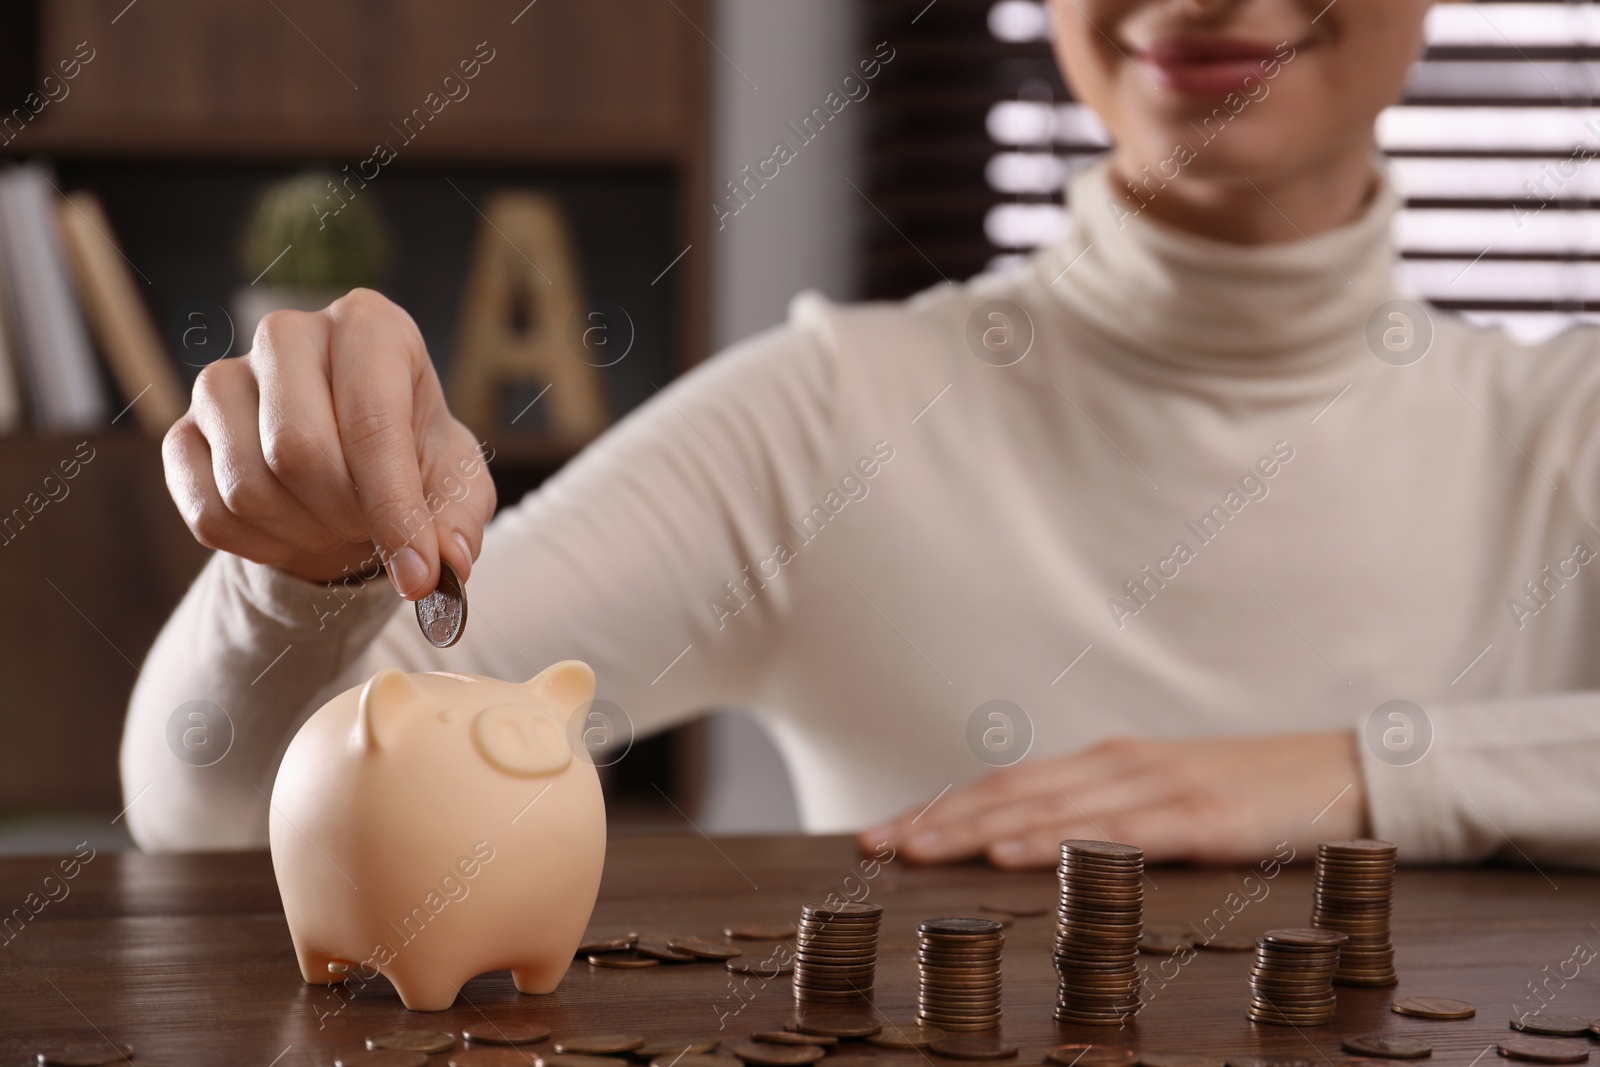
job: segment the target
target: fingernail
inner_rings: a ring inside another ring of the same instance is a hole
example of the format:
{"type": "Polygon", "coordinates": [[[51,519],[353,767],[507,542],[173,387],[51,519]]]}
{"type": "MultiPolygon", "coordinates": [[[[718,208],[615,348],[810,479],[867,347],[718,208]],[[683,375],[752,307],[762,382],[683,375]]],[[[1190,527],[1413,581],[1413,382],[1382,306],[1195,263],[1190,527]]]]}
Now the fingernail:
{"type": "Polygon", "coordinates": [[[943,844],[944,836],[940,831],[927,831],[918,834],[912,838],[910,845],[913,851],[924,852],[934,851],[943,844]]]}
{"type": "Polygon", "coordinates": [[[428,569],[420,554],[407,545],[391,556],[388,563],[389,572],[392,581],[401,595],[409,599],[419,598],[428,591],[422,587],[427,583],[428,569]]]}
{"type": "Polygon", "coordinates": [[[453,539],[460,549],[464,568],[460,576],[463,582],[469,577],[474,560],[472,551],[469,542],[461,532],[457,531],[453,535],[453,539]]]}

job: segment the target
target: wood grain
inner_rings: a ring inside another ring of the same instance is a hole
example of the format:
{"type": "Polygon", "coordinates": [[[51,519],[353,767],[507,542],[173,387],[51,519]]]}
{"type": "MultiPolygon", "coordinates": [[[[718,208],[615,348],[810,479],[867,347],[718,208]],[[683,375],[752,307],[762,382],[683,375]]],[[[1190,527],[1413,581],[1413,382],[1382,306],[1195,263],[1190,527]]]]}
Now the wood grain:
{"type": "MultiPolygon", "coordinates": [[[[456,1029],[480,1020],[541,1020],[563,1034],[624,1030],[656,1038],[720,1035],[729,1042],[780,1024],[792,1014],[791,993],[782,979],[734,996],[725,970],[711,963],[627,971],[597,970],[576,962],[557,993],[542,998],[517,994],[504,972],[469,982],[454,1009],[429,1015],[407,1012],[381,980],[350,999],[300,982],[265,854],[178,856],[101,854],[83,866],[64,897],[21,926],[14,919],[0,948],[0,1062],[21,1064],[42,1042],[102,1034],[135,1045],[137,1057],[155,1062],[323,1065],[373,1032],[396,1028],[456,1029]]],[[[1147,1006],[1130,1029],[1068,1027],[1051,1020],[1056,980],[1049,955],[1052,917],[1023,918],[1007,931],[1004,1037],[1023,1046],[1019,1063],[1038,1063],[1045,1049],[1065,1041],[1099,1040],[1149,1050],[1281,1053],[1337,1064],[1341,1034],[1382,1030],[1422,1035],[1436,1045],[1431,1064],[1468,1064],[1503,1034],[1514,1004],[1532,1005],[1528,986],[1559,971],[1578,945],[1600,946],[1600,877],[1563,871],[1407,869],[1400,874],[1394,919],[1401,984],[1396,990],[1342,990],[1334,1025],[1300,1031],[1248,1023],[1243,1012],[1248,954],[1201,953],[1169,979],[1147,978],[1147,1006]],[[1479,1006],[1477,1019],[1436,1023],[1396,1016],[1387,1009],[1393,996],[1429,994],[1463,998],[1479,1006]]],[[[1052,900],[1054,875],[1003,873],[975,866],[929,869],[889,861],[867,878],[848,839],[791,837],[710,839],[687,834],[614,840],[592,929],[715,936],[728,921],[793,920],[803,902],[833,893],[866,897],[885,906],[876,1006],[894,1022],[911,1020],[915,992],[911,954],[916,920],[965,913],[995,896],[1052,900]]],[[[1154,868],[1147,890],[1146,921],[1186,924],[1233,905],[1229,933],[1305,923],[1310,904],[1310,871],[1298,864],[1269,879],[1248,870],[1154,868]]],[[[0,861],[0,909],[9,914],[56,869],[56,859],[32,858],[0,861]]],[[[1550,1012],[1600,1013],[1600,958],[1562,985],[1550,979],[1550,1012]]],[[[885,1067],[945,1063],[937,1057],[882,1052],[885,1067]]]]}

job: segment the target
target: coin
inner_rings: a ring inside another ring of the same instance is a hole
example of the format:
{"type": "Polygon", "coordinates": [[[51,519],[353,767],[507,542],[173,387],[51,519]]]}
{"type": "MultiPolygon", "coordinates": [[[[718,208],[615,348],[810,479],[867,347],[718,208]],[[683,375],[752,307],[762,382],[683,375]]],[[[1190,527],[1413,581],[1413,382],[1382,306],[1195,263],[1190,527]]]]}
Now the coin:
{"type": "Polygon", "coordinates": [[[1058,1021],[1099,1025],[1122,1024],[1140,1009],[1140,976],[1136,959],[1143,928],[1143,852],[1137,847],[1110,842],[1069,839],[1060,843],[1061,862],[1057,870],[1060,895],[1057,909],[1054,960],[1058,975],[1058,1000],[1054,1016],[1058,1021]]]}
{"type": "Polygon", "coordinates": [[[832,1046],[838,1043],[838,1037],[815,1034],[800,1033],[795,1031],[782,1030],[778,1031],[759,1031],[751,1035],[752,1041],[791,1045],[799,1045],[832,1046]]]}
{"type": "Polygon", "coordinates": [[[994,1036],[982,1034],[952,1034],[933,1043],[929,1049],[937,1054],[962,1060],[995,1060],[1015,1057],[1019,1051],[1017,1045],[1004,1043],[994,1036]]]}
{"type": "Polygon", "coordinates": [[[723,1053],[699,1053],[678,1051],[674,1053],[662,1055],[650,1060],[650,1067],[741,1067],[741,1061],[734,1056],[723,1053]]]}
{"type": "Polygon", "coordinates": [[[1389,922],[1391,913],[1397,850],[1393,843],[1366,839],[1324,842],[1319,844],[1314,875],[1312,923],[1315,927],[1343,932],[1350,938],[1342,947],[1334,982],[1344,985],[1367,986],[1391,986],[1397,984],[1389,922]]]}
{"type": "Polygon", "coordinates": [[[820,1060],[825,1054],[825,1050],[819,1046],[808,1044],[785,1044],[749,1041],[736,1044],[727,1050],[747,1064],[755,1064],[764,1067],[795,1067],[820,1060]]]}
{"type": "Polygon", "coordinates": [[[635,931],[608,938],[589,940],[579,945],[575,952],[575,956],[586,956],[594,954],[629,950],[638,939],[638,935],[635,931]]]}
{"type": "Polygon", "coordinates": [[[101,1041],[76,1041],[46,1048],[36,1054],[37,1062],[42,1065],[55,1065],[59,1067],[97,1067],[131,1059],[134,1051],[131,1045],[101,1041]]]}
{"type": "Polygon", "coordinates": [[[1391,1010],[1398,1014],[1430,1019],[1449,1020],[1472,1018],[1475,1014],[1475,1007],[1467,1002],[1444,997],[1414,996],[1399,998],[1392,1003],[1391,1010]]]}
{"type": "Polygon", "coordinates": [[[695,961],[698,957],[690,953],[673,948],[665,940],[641,940],[632,945],[632,951],[639,955],[667,962],[686,963],[695,961]]]}
{"type": "Polygon", "coordinates": [[[453,646],[462,636],[467,617],[467,601],[463,587],[453,568],[441,559],[439,581],[434,591],[416,601],[415,611],[419,627],[430,644],[441,648],[453,646]]]}
{"type": "Polygon", "coordinates": [[[791,974],[793,970],[792,958],[780,960],[772,957],[758,958],[752,956],[726,960],[725,966],[728,971],[740,974],[756,975],[761,977],[770,978],[791,974]]]}
{"type": "Polygon", "coordinates": [[[1418,1059],[1431,1056],[1432,1046],[1429,1042],[1416,1038],[1393,1034],[1374,1033],[1344,1037],[1340,1046],[1346,1051],[1360,1055],[1396,1059],[1418,1059]]]}
{"type": "Polygon", "coordinates": [[[1499,1054],[1503,1057],[1529,1062],[1562,1064],[1586,1062],[1590,1055],[1586,1044],[1541,1037],[1516,1036],[1501,1040],[1497,1046],[1499,1054]]]}
{"type": "Polygon", "coordinates": [[[872,1013],[862,1012],[815,1010],[807,1010],[785,1024],[784,1028],[797,1032],[844,1038],[865,1038],[877,1033],[882,1029],[882,1025],[872,1013]]]}
{"type": "Polygon", "coordinates": [[[652,1061],[658,1057],[693,1056],[707,1055],[716,1051],[721,1043],[719,1038],[699,1038],[653,1041],[628,1051],[630,1056],[643,1061],[652,1061]]]}
{"type": "Polygon", "coordinates": [[[929,1046],[946,1035],[946,1031],[938,1027],[912,1023],[904,1024],[888,1023],[881,1031],[866,1038],[866,1043],[879,1047],[893,1049],[921,1049],[929,1046]]]}
{"type": "Polygon", "coordinates": [[[1094,1044],[1065,1044],[1049,1050],[1046,1054],[1046,1059],[1063,1067],[1131,1067],[1139,1061],[1135,1050],[1120,1047],[1094,1044]]]}
{"type": "Polygon", "coordinates": [[[788,923],[747,923],[727,926],[723,932],[726,937],[736,940],[779,941],[795,938],[795,927],[788,923]]]}
{"type": "Polygon", "coordinates": [[[1509,1024],[1511,1029],[1530,1034],[1550,1036],[1584,1036],[1588,1033],[1592,1020],[1573,1016],[1531,1014],[1511,1019],[1509,1024]]]}
{"type": "Polygon", "coordinates": [[[452,1053],[448,1061],[448,1067],[533,1067],[538,1058],[536,1053],[503,1047],[474,1049],[452,1053]]]}
{"type": "Polygon", "coordinates": [[[1212,1055],[1176,1052],[1142,1052],[1139,1056],[1140,1067],[1227,1067],[1225,1057],[1212,1055]]]}
{"type": "Polygon", "coordinates": [[[797,1002],[838,1003],[870,998],[874,985],[881,906],[865,902],[850,902],[840,905],[823,902],[812,902],[803,906],[794,954],[793,989],[797,1002]]]}
{"type": "Polygon", "coordinates": [[[366,1038],[365,1045],[370,1050],[386,1049],[430,1053],[447,1051],[455,1047],[455,1037],[451,1033],[439,1031],[407,1031],[403,1030],[380,1033],[366,1038]]]}
{"type": "Polygon", "coordinates": [[[743,950],[734,946],[696,937],[674,938],[667,942],[668,947],[679,952],[688,954],[702,959],[715,960],[727,960],[741,955],[743,950]]]}
{"type": "Polygon", "coordinates": [[[539,1053],[534,1056],[534,1067],[629,1067],[628,1061],[616,1057],[608,1056],[577,1054],[539,1053]]]}
{"type": "Polygon", "coordinates": [[[486,1021],[466,1025],[462,1031],[463,1038],[470,1042],[501,1045],[514,1045],[538,1042],[550,1037],[551,1029],[543,1024],[511,1021],[495,1022],[486,1021]]]}
{"type": "Polygon", "coordinates": [[[385,1049],[381,1050],[363,1050],[340,1053],[334,1058],[334,1067],[426,1067],[428,1061],[426,1054],[414,1051],[385,1049]]]}
{"type": "Polygon", "coordinates": [[[621,1033],[584,1035],[561,1038],[554,1043],[553,1050],[559,1054],[598,1055],[611,1055],[628,1052],[644,1045],[646,1039],[636,1035],[621,1033]]]}
{"type": "Polygon", "coordinates": [[[1338,966],[1340,945],[1349,936],[1343,932],[1308,928],[1279,928],[1266,931],[1258,939],[1255,959],[1249,971],[1250,997],[1247,1008],[1248,1017],[1255,1022],[1296,1026],[1326,1025],[1331,1020],[1336,1004],[1332,982],[1338,966]]]}
{"type": "Polygon", "coordinates": [[[625,955],[610,953],[604,954],[593,954],[587,957],[587,961],[591,966],[616,969],[635,969],[659,966],[662,962],[658,959],[632,955],[625,955]]]}
{"type": "Polygon", "coordinates": [[[1001,1016],[1001,953],[1004,942],[1001,922],[986,918],[951,917],[925,920],[919,924],[917,961],[919,979],[918,1020],[949,1031],[992,1030],[1001,1016]]]}

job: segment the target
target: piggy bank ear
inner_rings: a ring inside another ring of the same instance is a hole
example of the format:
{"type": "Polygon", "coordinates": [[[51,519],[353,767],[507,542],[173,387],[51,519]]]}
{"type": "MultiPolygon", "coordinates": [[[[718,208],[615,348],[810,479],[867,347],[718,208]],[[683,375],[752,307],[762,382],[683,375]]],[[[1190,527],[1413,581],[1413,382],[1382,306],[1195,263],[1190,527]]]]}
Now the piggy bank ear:
{"type": "Polygon", "coordinates": [[[380,741],[392,735],[393,723],[398,716],[420,705],[425,700],[421,690],[409,676],[393,668],[380,671],[367,682],[359,696],[357,721],[353,737],[355,744],[365,751],[376,751],[380,746],[380,741]]]}
{"type": "Polygon", "coordinates": [[[504,772],[519,776],[554,774],[566,768],[572,759],[561,719],[547,709],[527,704],[501,704],[482,709],[474,719],[472,727],[473,740],[481,756],[491,765],[504,772]]]}
{"type": "Polygon", "coordinates": [[[556,713],[564,717],[594,698],[596,683],[594,672],[588,665],[578,660],[564,660],[550,666],[524,684],[540,700],[549,704],[556,713]]]}

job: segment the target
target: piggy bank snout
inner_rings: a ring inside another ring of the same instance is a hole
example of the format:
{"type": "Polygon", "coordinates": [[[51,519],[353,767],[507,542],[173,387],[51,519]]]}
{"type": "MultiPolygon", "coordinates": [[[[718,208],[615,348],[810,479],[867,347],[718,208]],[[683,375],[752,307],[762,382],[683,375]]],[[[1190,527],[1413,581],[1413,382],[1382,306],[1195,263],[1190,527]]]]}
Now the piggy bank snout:
{"type": "Polygon", "coordinates": [[[473,742],[479,753],[490,765],[506,773],[518,776],[532,776],[554,774],[565,769],[571,763],[572,755],[561,720],[547,709],[520,703],[505,703],[484,708],[475,717],[472,724],[473,742]]]}

